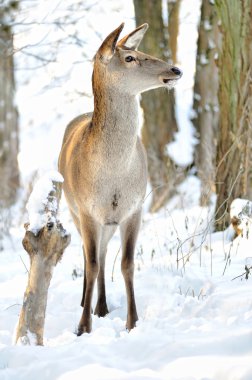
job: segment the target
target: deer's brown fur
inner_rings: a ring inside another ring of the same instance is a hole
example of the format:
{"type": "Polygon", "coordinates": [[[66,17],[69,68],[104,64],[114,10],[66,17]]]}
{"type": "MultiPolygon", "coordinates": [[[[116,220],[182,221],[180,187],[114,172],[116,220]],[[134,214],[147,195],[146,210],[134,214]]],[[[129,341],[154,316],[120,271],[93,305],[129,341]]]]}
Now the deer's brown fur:
{"type": "Polygon", "coordinates": [[[105,290],[104,270],[107,245],[115,231],[116,227],[120,226],[122,245],[122,259],[121,268],[125,281],[128,311],[126,325],[129,330],[133,328],[138,318],[135,303],[133,283],[134,261],[134,251],[140,224],[142,207],[146,190],[147,178],[147,168],[145,150],[138,136],[138,104],[135,96],[144,91],[158,87],[168,87],[181,76],[181,72],[177,69],[163,61],[140,52],[136,50],[149,25],[144,24],[117,42],[123,27],[123,23],[105,39],[95,56],[93,74],[94,112],[79,116],[70,123],[66,130],[59,159],[59,169],[64,178],[64,191],[75,224],[83,240],[85,268],[83,296],[82,300],[83,312],[79,325],[78,334],[91,331],[91,305],[94,283],[98,278],[98,301],[94,313],[101,317],[108,313],[105,290]]]}

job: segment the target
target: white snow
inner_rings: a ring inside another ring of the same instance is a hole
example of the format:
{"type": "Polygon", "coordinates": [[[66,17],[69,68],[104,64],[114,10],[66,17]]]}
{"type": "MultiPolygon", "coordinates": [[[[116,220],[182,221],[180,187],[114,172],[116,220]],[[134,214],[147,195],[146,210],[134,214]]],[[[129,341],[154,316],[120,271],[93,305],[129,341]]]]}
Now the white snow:
{"type": "MultiPolygon", "coordinates": [[[[160,213],[152,215],[145,214],[136,252],[135,269],[135,289],[139,318],[136,328],[129,333],[125,331],[126,311],[126,298],[123,279],[120,270],[120,256],[116,259],[112,282],[111,278],[116,254],[120,246],[119,233],[115,235],[109,246],[106,270],[107,298],[110,313],[104,318],[93,317],[93,333],[77,337],[75,333],[81,313],[80,301],[82,290],[82,253],[80,240],[72,225],[72,243],[64,254],[62,262],[56,267],[49,291],[45,329],[45,347],[27,346],[12,346],[12,334],[20,312],[27,276],[22,260],[29,269],[28,258],[20,243],[23,231],[19,231],[13,242],[15,249],[11,245],[0,256],[0,378],[10,380],[46,380],[79,378],[106,379],[181,379],[217,379],[249,379],[252,374],[251,351],[251,341],[252,305],[251,300],[252,282],[250,278],[246,281],[244,276],[231,280],[244,272],[244,266],[251,264],[251,242],[245,238],[239,237],[232,242],[225,240],[224,233],[211,233],[212,211],[198,206],[200,186],[198,179],[192,176],[179,187],[179,192],[160,213]],[[78,276],[71,276],[78,267],[78,276]]],[[[67,214],[67,210],[63,208],[62,213],[67,214]]],[[[95,290],[93,306],[96,300],[95,290]]]]}
{"type": "Polygon", "coordinates": [[[204,22],[204,27],[205,31],[210,31],[212,29],[212,25],[211,25],[209,20],[207,19],[205,19],[204,22]]]}
{"type": "MultiPolygon", "coordinates": [[[[32,333],[28,330],[26,335],[21,337],[17,340],[17,346],[23,346],[32,345],[36,345],[37,339],[36,335],[32,333]]],[[[15,339],[13,339],[13,344],[15,344],[15,339]]],[[[16,334],[15,335],[16,337],[16,334]]]]}
{"type": "Polygon", "coordinates": [[[194,99],[195,99],[199,101],[201,100],[201,95],[197,93],[194,93],[194,97],[193,95],[194,99]]]}
{"type": "Polygon", "coordinates": [[[192,89],[193,85],[195,70],[196,59],[195,59],[197,44],[197,25],[199,21],[200,11],[200,1],[196,0],[183,0],[180,12],[180,20],[178,42],[178,61],[176,64],[183,70],[183,75],[176,86],[176,90],[175,94],[176,100],[176,115],[178,122],[178,131],[174,137],[174,141],[168,144],[167,148],[167,152],[177,165],[184,167],[191,164],[193,160],[194,147],[198,141],[195,135],[195,130],[190,119],[193,97],[192,89]]]}
{"type": "Polygon", "coordinates": [[[230,216],[231,218],[235,217],[239,217],[241,214],[245,214],[245,212],[247,216],[251,216],[252,214],[252,203],[250,200],[246,199],[243,199],[237,198],[231,203],[230,208],[230,216]]]}
{"type": "Polygon", "coordinates": [[[252,203],[250,200],[237,198],[231,203],[230,208],[230,218],[235,218],[239,219],[239,223],[238,227],[240,231],[241,230],[243,235],[250,239],[252,238],[251,234],[252,224],[252,203]]]}
{"type": "MultiPolygon", "coordinates": [[[[178,191],[163,210],[156,214],[144,213],[142,226],[136,249],[135,268],[135,290],[139,319],[137,327],[129,333],[125,330],[126,314],[126,298],[124,284],[120,269],[121,252],[116,256],[121,244],[118,231],[111,241],[108,250],[106,271],[107,302],[110,313],[104,318],[93,317],[93,331],[78,338],[75,334],[82,311],[80,304],[83,282],[83,263],[81,242],[70,217],[63,197],[61,205],[61,220],[73,236],[71,243],[64,253],[62,261],[56,266],[49,290],[43,347],[13,345],[13,336],[21,308],[29,271],[29,257],[21,245],[24,234],[22,215],[16,226],[12,226],[4,242],[4,250],[0,252],[0,380],[67,380],[74,379],[113,380],[250,380],[252,376],[252,315],[251,242],[251,234],[238,237],[232,242],[230,230],[213,234],[213,221],[214,199],[210,208],[199,208],[200,182],[195,176],[190,176],[179,186],[178,191]]],[[[86,91],[90,83],[91,67],[89,62],[74,65],[71,59],[81,59],[74,49],[73,42],[64,48],[59,59],[52,66],[36,71],[19,71],[19,90],[17,99],[21,118],[21,149],[19,161],[25,186],[35,169],[42,173],[55,168],[64,127],[71,118],[90,109],[92,105],[88,97],[83,98],[74,90],[86,91]],[[59,87],[42,91],[59,69],[63,73],[72,73],[59,87]]],[[[184,75],[176,88],[177,110],[180,126],[174,142],[168,149],[176,161],[184,165],[193,161],[194,130],[189,120],[195,64],[196,30],[189,34],[190,26],[196,28],[199,12],[199,0],[182,0],[179,59],[184,75]]],[[[81,48],[91,58],[102,38],[125,19],[129,32],[134,23],[132,2],[106,0],[102,2],[95,2],[88,15],[77,22],[79,28],[83,28],[82,40],[89,43],[81,48]]],[[[18,46],[49,38],[58,39],[62,34],[68,39],[68,34],[43,23],[48,15],[50,20],[65,12],[65,6],[80,4],[74,1],[54,2],[47,0],[35,2],[26,1],[28,14],[19,13],[28,22],[34,18],[41,23],[19,34],[18,46]]],[[[52,187],[52,180],[62,181],[61,177],[46,174],[35,188],[28,207],[30,215],[38,214],[31,222],[34,228],[40,228],[43,223],[41,219],[41,207],[52,187]]],[[[32,62],[19,56],[17,61],[25,67],[32,62]]],[[[44,48],[45,55],[51,51],[46,44],[44,48]]],[[[92,306],[96,306],[96,288],[92,306]]]]}
{"type": "Polygon", "coordinates": [[[205,104],[204,109],[204,110],[208,112],[211,111],[211,106],[209,104],[205,104]]]}
{"type": "Polygon", "coordinates": [[[200,61],[201,65],[205,65],[209,63],[209,60],[207,59],[205,54],[201,54],[200,57],[200,61]]]}
{"type": "MultiPolygon", "coordinates": [[[[45,226],[48,220],[48,216],[45,211],[45,207],[48,202],[48,196],[51,191],[54,190],[54,186],[53,181],[61,183],[63,182],[63,177],[59,172],[55,171],[49,171],[42,176],[36,183],[30,196],[26,207],[28,212],[29,224],[29,230],[34,232],[35,234],[45,226]]],[[[56,212],[57,205],[54,201],[54,205],[52,202],[51,207],[53,209],[49,210],[56,212]]]]}
{"type": "Polygon", "coordinates": [[[213,49],[216,48],[216,45],[214,41],[210,38],[208,40],[208,45],[209,49],[213,49]]]}

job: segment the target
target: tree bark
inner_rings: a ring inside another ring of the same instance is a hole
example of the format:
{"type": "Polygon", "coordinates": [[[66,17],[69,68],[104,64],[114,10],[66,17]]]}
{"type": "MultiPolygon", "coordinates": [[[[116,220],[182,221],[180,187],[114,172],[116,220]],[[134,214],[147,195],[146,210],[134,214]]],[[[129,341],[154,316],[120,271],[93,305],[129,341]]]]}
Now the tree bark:
{"type": "Polygon", "coordinates": [[[195,151],[195,161],[199,177],[201,180],[201,197],[200,201],[202,206],[208,205],[212,194],[215,190],[216,146],[217,142],[216,138],[218,126],[219,111],[218,100],[218,70],[216,61],[218,49],[220,42],[220,35],[218,27],[218,18],[215,6],[208,0],[203,0],[201,8],[201,18],[199,28],[199,32],[197,48],[196,69],[194,92],[194,102],[193,106],[194,112],[194,116],[192,120],[197,131],[199,142],[195,151]]]}
{"type": "Polygon", "coordinates": [[[178,39],[177,39],[179,31],[179,12],[180,8],[181,0],[167,0],[168,14],[169,19],[168,22],[168,27],[169,43],[171,54],[171,59],[173,63],[177,63],[177,45],[178,39]]]}
{"type": "Polygon", "coordinates": [[[61,191],[61,183],[53,182],[54,190],[48,196],[44,211],[47,216],[47,224],[37,233],[29,230],[29,224],[25,224],[26,232],[23,241],[23,245],[30,257],[30,268],[27,287],[25,292],[24,299],[16,335],[16,341],[24,345],[31,344],[43,345],[43,337],[48,291],[54,267],[61,258],[65,249],[70,242],[70,236],[63,228],[60,222],[56,219],[61,191]],[[55,210],[55,204],[57,205],[55,210]]]}
{"type": "MultiPolygon", "coordinates": [[[[174,184],[176,179],[174,165],[166,151],[167,144],[172,141],[174,133],[177,129],[174,106],[175,101],[174,96],[174,89],[168,93],[163,89],[156,89],[141,95],[141,104],[144,114],[144,124],[142,132],[142,136],[143,142],[147,151],[148,161],[149,176],[152,189],[152,198],[151,211],[154,212],[164,205],[174,190],[174,184]]],[[[168,40],[167,31],[162,18],[162,0],[154,1],[134,0],[135,13],[137,26],[147,21],[150,27],[140,46],[140,50],[162,59],[166,60],[171,56],[168,47],[168,40]]]]}
{"type": "Polygon", "coordinates": [[[216,218],[216,227],[219,231],[228,225],[229,218],[227,212],[232,201],[236,198],[251,198],[252,178],[252,159],[251,154],[252,132],[252,20],[252,0],[231,1],[227,0],[217,0],[216,4],[221,21],[222,43],[222,47],[219,60],[220,75],[220,82],[218,94],[219,98],[220,110],[219,132],[217,150],[217,164],[216,187],[217,193],[216,218]]]}
{"type": "Polygon", "coordinates": [[[17,2],[11,1],[4,7],[0,7],[0,179],[0,192],[1,196],[0,201],[0,209],[8,207],[15,202],[17,189],[19,188],[19,172],[17,158],[19,146],[18,127],[18,115],[14,100],[15,87],[14,72],[13,49],[13,39],[11,27],[8,24],[7,18],[10,18],[13,8],[17,7],[17,2]]]}

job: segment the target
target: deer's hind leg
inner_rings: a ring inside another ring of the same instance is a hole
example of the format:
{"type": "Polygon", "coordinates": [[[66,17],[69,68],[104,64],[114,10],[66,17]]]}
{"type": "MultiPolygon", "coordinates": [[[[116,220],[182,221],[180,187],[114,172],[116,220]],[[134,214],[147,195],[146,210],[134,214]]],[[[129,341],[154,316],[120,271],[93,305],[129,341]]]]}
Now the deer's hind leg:
{"type": "Polygon", "coordinates": [[[121,232],[122,248],[122,257],[121,268],[125,283],[127,299],[127,318],[126,327],[129,331],[134,328],[138,319],[135,301],[133,280],[134,274],[134,254],[136,242],[140,226],[141,216],[141,211],[138,212],[125,221],[120,227],[121,232]]]}
{"type": "Polygon", "coordinates": [[[107,314],[109,313],[106,301],[105,275],[105,263],[106,259],[107,247],[109,241],[113,235],[117,227],[113,226],[104,226],[103,228],[101,241],[100,245],[99,260],[99,272],[97,280],[98,298],[94,314],[100,316],[98,317],[103,317],[107,314]]]}

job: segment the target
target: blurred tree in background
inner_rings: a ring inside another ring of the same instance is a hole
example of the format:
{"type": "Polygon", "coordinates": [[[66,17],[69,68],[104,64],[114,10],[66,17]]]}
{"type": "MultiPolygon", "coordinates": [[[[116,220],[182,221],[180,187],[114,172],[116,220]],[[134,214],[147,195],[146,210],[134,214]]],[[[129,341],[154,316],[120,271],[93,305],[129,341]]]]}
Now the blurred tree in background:
{"type": "MultiPolygon", "coordinates": [[[[173,140],[174,131],[177,131],[177,123],[175,115],[175,103],[174,90],[170,90],[169,93],[163,89],[156,89],[141,95],[141,104],[144,114],[144,124],[142,132],[142,139],[147,151],[150,183],[152,188],[152,198],[151,211],[155,212],[166,203],[169,198],[174,192],[177,179],[175,167],[166,150],[167,144],[173,140]]],[[[170,28],[171,37],[168,34],[168,27],[164,24],[163,13],[162,0],[134,0],[135,13],[136,17],[136,24],[140,25],[146,22],[149,24],[150,29],[141,43],[139,49],[148,54],[170,61],[172,56],[176,58],[178,27],[179,23],[178,18],[178,12],[179,2],[173,1],[170,7],[169,24],[173,22],[174,28],[170,28]],[[169,47],[170,37],[172,42],[172,54],[169,47]]]]}
{"type": "Polygon", "coordinates": [[[222,45],[219,57],[219,85],[218,94],[220,109],[216,164],[216,190],[217,194],[216,217],[216,227],[220,230],[227,226],[229,222],[229,218],[227,212],[232,201],[237,197],[248,198],[252,199],[252,155],[251,151],[252,143],[252,0],[231,1],[227,0],[216,0],[216,6],[221,22],[220,28],[222,37],[222,45]]]}
{"type": "Polygon", "coordinates": [[[168,14],[168,30],[169,42],[171,59],[173,63],[177,63],[177,49],[178,43],[179,23],[179,14],[181,2],[181,0],[174,0],[176,1],[167,0],[168,14]]]}
{"type": "Polygon", "coordinates": [[[18,1],[8,1],[0,7],[0,180],[0,250],[2,246],[3,235],[8,232],[11,221],[10,206],[14,204],[16,200],[17,191],[19,187],[19,171],[17,159],[19,144],[18,121],[18,114],[14,99],[15,93],[14,63],[13,58],[13,36],[10,24],[13,14],[17,9],[18,5],[18,1]]]}
{"type": "Polygon", "coordinates": [[[7,207],[14,203],[16,199],[16,193],[19,186],[19,173],[17,160],[18,148],[18,115],[14,100],[15,90],[14,65],[13,58],[13,36],[10,24],[10,20],[13,16],[13,12],[18,8],[18,1],[10,1],[0,8],[0,174],[1,182],[0,180],[1,207],[7,207]]]}
{"type": "Polygon", "coordinates": [[[203,0],[201,7],[201,17],[198,30],[197,55],[196,58],[196,70],[194,88],[194,99],[193,106],[194,112],[192,120],[197,132],[199,142],[195,150],[195,161],[199,178],[201,179],[201,205],[205,206],[209,204],[210,198],[215,189],[216,161],[216,150],[219,109],[218,104],[218,69],[216,60],[218,56],[218,47],[220,43],[220,35],[218,25],[218,18],[216,8],[212,2],[208,0],[203,0]]]}

